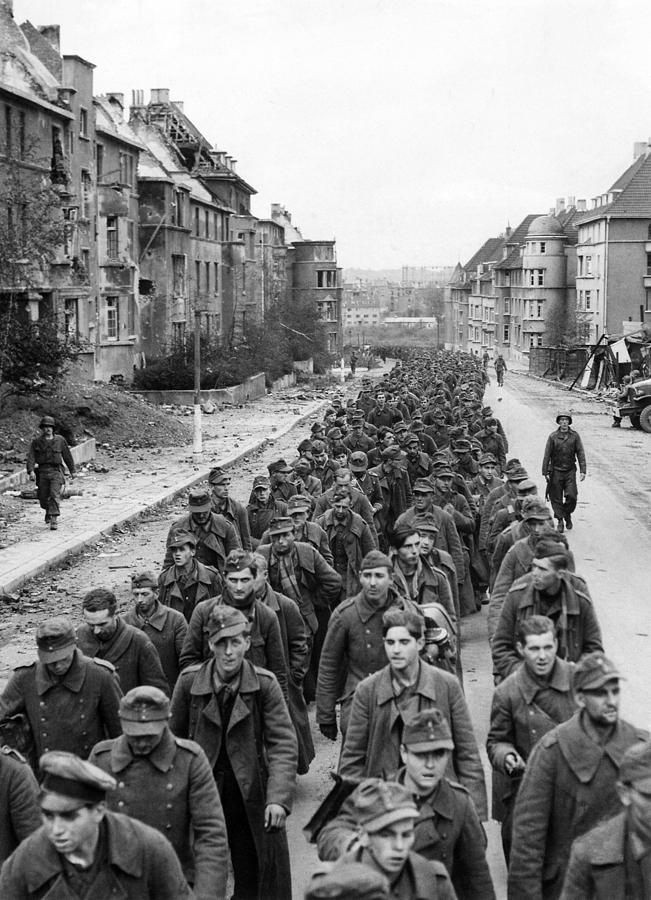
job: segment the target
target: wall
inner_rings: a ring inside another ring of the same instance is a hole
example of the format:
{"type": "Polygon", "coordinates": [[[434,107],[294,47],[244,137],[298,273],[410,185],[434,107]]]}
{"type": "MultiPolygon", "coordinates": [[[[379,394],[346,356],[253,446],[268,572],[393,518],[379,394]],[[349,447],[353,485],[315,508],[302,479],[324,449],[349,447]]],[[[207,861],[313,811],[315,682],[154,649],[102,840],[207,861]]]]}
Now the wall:
{"type": "Polygon", "coordinates": [[[640,305],[645,306],[646,296],[643,279],[647,270],[646,244],[649,222],[648,218],[634,221],[611,219],[609,226],[607,288],[607,316],[606,329],[610,335],[622,333],[624,322],[630,318],[634,322],[640,322],[640,305]]]}
{"type": "MultiPolygon", "coordinates": [[[[222,389],[210,390],[202,390],[200,394],[201,403],[209,401],[219,406],[229,403],[243,403],[248,400],[258,399],[266,394],[265,379],[264,373],[259,373],[247,379],[241,384],[222,389]]],[[[135,392],[143,396],[149,403],[188,406],[194,405],[194,391],[178,390],[180,391],[143,391],[135,392]]]]}
{"type": "MultiPolygon", "coordinates": [[[[94,459],[96,455],[96,443],[95,438],[91,438],[73,447],[70,447],[71,454],[76,466],[94,459]]],[[[15,488],[20,485],[28,483],[29,479],[28,474],[26,470],[21,470],[10,475],[0,478],[0,493],[15,488]]]]}

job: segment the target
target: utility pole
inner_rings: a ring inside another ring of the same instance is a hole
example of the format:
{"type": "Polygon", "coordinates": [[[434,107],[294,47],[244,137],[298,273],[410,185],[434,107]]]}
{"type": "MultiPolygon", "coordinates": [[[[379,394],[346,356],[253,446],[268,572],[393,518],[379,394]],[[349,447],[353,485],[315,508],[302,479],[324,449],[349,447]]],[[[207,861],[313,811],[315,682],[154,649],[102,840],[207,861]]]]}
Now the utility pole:
{"type": "Polygon", "coordinates": [[[202,438],[201,387],[201,372],[200,343],[201,311],[195,308],[194,317],[194,412],[193,435],[193,456],[199,456],[203,453],[202,438]]]}

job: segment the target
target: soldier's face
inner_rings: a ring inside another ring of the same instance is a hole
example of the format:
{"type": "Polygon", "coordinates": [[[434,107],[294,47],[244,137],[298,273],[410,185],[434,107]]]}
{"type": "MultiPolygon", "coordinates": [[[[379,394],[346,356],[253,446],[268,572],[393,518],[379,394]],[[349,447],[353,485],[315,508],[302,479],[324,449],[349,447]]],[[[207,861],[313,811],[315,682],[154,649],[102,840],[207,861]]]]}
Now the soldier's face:
{"type": "Polygon", "coordinates": [[[223,500],[228,498],[229,494],[229,481],[226,480],[216,484],[211,485],[213,497],[219,500],[223,500]]]}
{"type": "Polygon", "coordinates": [[[398,556],[400,561],[408,565],[415,565],[419,558],[420,542],[420,536],[418,533],[412,535],[406,539],[402,545],[398,550],[398,556]]]}
{"type": "Polygon", "coordinates": [[[391,574],[388,568],[384,567],[362,570],[359,576],[364,596],[371,601],[376,601],[383,600],[387,595],[388,589],[391,582],[391,574]]]}
{"type": "Polygon", "coordinates": [[[535,536],[543,535],[552,528],[551,519],[528,519],[526,522],[526,527],[529,533],[535,536]]]}
{"type": "Polygon", "coordinates": [[[70,650],[69,654],[64,658],[51,663],[47,663],[46,666],[48,672],[56,677],[61,677],[67,673],[71,666],[74,658],[76,647],[72,646],[70,650]]]}
{"type": "Polygon", "coordinates": [[[620,700],[619,679],[611,679],[601,688],[593,690],[578,691],[576,697],[578,705],[585,711],[590,719],[595,725],[603,727],[615,725],[618,719],[620,700]]]}
{"type": "Polygon", "coordinates": [[[202,510],[198,511],[192,512],[191,517],[194,522],[201,526],[205,525],[209,522],[211,514],[211,510],[202,510]]]}
{"type": "Polygon", "coordinates": [[[157,597],[154,589],[150,587],[134,587],[132,590],[132,595],[137,613],[144,616],[152,612],[155,606],[157,597]]]}
{"type": "Polygon", "coordinates": [[[241,634],[210,642],[210,646],[213,656],[217,673],[223,681],[228,681],[235,677],[240,670],[246,653],[250,646],[250,638],[242,632],[241,634]]]}
{"type": "Polygon", "coordinates": [[[432,496],[431,492],[414,491],[413,494],[414,506],[417,511],[424,511],[429,507],[432,496]]]}
{"type": "Polygon", "coordinates": [[[151,733],[142,735],[130,735],[125,733],[126,739],[133,756],[149,756],[161,742],[165,729],[158,728],[151,733]]]}
{"type": "Polygon", "coordinates": [[[274,554],[283,555],[290,553],[294,545],[295,536],[293,531],[286,531],[279,534],[275,534],[271,536],[271,541],[274,554]]]}
{"type": "Polygon", "coordinates": [[[83,610],[83,618],[86,623],[91,629],[96,639],[103,642],[109,641],[116,631],[118,622],[115,612],[111,612],[107,609],[104,609],[95,611],[83,610]]]}
{"type": "Polygon", "coordinates": [[[104,815],[105,808],[103,803],[90,806],[80,805],[79,801],[51,792],[45,792],[40,798],[40,808],[45,834],[58,852],[67,856],[73,854],[81,848],[93,843],[97,838],[99,825],[104,815]]]}
{"type": "Polygon", "coordinates": [[[357,436],[361,435],[363,431],[363,425],[362,423],[354,422],[352,425],[352,429],[353,433],[357,436]]]}
{"type": "Polygon", "coordinates": [[[546,678],[551,672],[555,662],[557,651],[557,642],[552,632],[546,632],[542,634],[527,635],[524,644],[518,642],[516,646],[525,663],[526,668],[535,675],[546,678]]]}
{"type": "Polygon", "coordinates": [[[434,537],[432,533],[428,531],[421,534],[420,539],[420,552],[419,550],[421,556],[427,556],[434,547],[434,537]]]}
{"type": "Polygon", "coordinates": [[[408,456],[412,459],[414,459],[418,457],[420,442],[413,442],[408,444],[406,448],[406,452],[408,456]]]}
{"type": "Polygon", "coordinates": [[[483,477],[488,480],[493,476],[495,472],[495,468],[494,464],[490,463],[491,464],[482,464],[480,467],[480,472],[483,477]]]}
{"type": "Polygon", "coordinates": [[[301,510],[299,511],[294,511],[290,513],[290,517],[294,523],[296,528],[301,528],[306,523],[308,518],[308,514],[307,510],[301,510]]]}
{"type": "Polygon", "coordinates": [[[277,471],[274,473],[274,477],[278,486],[286,483],[288,479],[288,473],[284,471],[277,471]]]}
{"type": "Polygon", "coordinates": [[[50,426],[43,426],[41,429],[43,437],[47,440],[52,440],[54,433],[54,429],[50,426]]]}
{"type": "Polygon", "coordinates": [[[339,520],[342,520],[346,518],[351,502],[350,497],[346,497],[337,500],[333,502],[334,517],[339,520]]]}
{"type": "Polygon", "coordinates": [[[406,861],[415,839],[414,819],[410,817],[390,824],[381,830],[373,833],[362,833],[361,842],[373,859],[378,868],[390,877],[400,872],[406,861]]]}
{"type": "Polygon", "coordinates": [[[569,417],[560,417],[558,422],[560,431],[563,432],[567,432],[569,428],[569,417]]]}
{"type": "Polygon", "coordinates": [[[263,486],[265,487],[257,487],[254,492],[258,503],[261,505],[266,505],[269,499],[271,491],[269,487],[263,486]]]}
{"type": "Polygon", "coordinates": [[[172,548],[172,555],[174,563],[177,567],[181,567],[187,565],[192,559],[194,557],[195,549],[191,544],[184,544],[183,545],[172,548]]]}
{"type": "Polygon", "coordinates": [[[418,793],[423,796],[430,794],[436,787],[444,776],[447,768],[450,751],[443,748],[433,750],[419,751],[414,750],[405,745],[401,745],[400,752],[401,758],[406,767],[407,775],[417,789],[418,793]]]}
{"type": "Polygon", "coordinates": [[[392,669],[397,672],[402,672],[411,670],[417,661],[420,651],[424,644],[424,637],[416,638],[403,626],[397,626],[389,629],[384,637],[384,646],[388,661],[392,669]]]}
{"type": "Polygon", "coordinates": [[[228,572],[225,576],[225,581],[232,598],[237,601],[243,601],[253,594],[255,583],[254,576],[248,567],[240,572],[228,572]]]}
{"type": "Polygon", "coordinates": [[[535,589],[539,591],[546,591],[553,590],[556,586],[559,580],[559,576],[553,562],[548,558],[534,559],[531,566],[532,582],[535,589]]]}

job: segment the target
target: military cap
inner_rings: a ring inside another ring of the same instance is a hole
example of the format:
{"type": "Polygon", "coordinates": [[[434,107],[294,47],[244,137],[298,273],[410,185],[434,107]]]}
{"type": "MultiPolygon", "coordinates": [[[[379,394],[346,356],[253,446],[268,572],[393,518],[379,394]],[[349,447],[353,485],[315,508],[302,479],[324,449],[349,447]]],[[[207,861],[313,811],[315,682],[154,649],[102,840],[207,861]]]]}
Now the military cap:
{"type": "Polygon", "coordinates": [[[412,422],[412,423],[418,420],[422,420],[423,418],[423,412],[417,409],[411,414],[412,422]]]}
{"type": "Polygon", "coordinates": [[[525,497],[522,503],[522,515],[524,521],[535,520],[541,521],[551,519],[551,513],[547,505],[536,496],[525,497]]]}
{"type": "Polygon", "coordinates": [[[496,465],[496,459],[494,455],[490,453],[484,453],[479,459],[479,465],[486,465],[491,464],[496,465]]]}
{"type": "Polygon", "coordinates": [[[323,414],[324,418],[331,415],[336,415],[337,410],[332,406],[326,409],[323,414]]]}
{"type": "Polygon", "coordinates": [[[445,413],[441,410],[437,409],[433,411],[432,416],[435,420],[445,420],[445,413]]]}
{"type": "Polygon", "coordinates": [[[123,734],[135,736],[157,733],[163,730],[167,724],[170,714],[170,700],[161,689],[148,685],[142,685],[132,689],[120,699],[119,713],[123,734]]]}
{"type": "Polygon", "coordinates": [[[417,435],[412,433],[407,436],[405,441],[405,445],[410,446],[408,445],[416,444],[420,445],[420,441],[417,435]]]}
{"type": "Polygon", "coordinates": [[[296,494],[287,501],[287,508],[289,513],[308,510],[311,510],[312,506],[312,502],[310,498],[302,494],[296,494]]]}
{"type": "Polygon", "coordinates": [[[213,467],[209,473],[208,480],[209,484],[220,484],[226,482],[230,482],[231,478],[229,474],[225,470],[220,467],[213,467]]]}
{"type": "Polygon", "coordinates": [[[312,467],[311,466],[309,460],[303,457],[299,457],[293,464],[293,468],[295,472],[304,473],[309,473],[312,467]]]}
{"type": "Polygon", "coordinates": [[[414,522],[414,528],[420,533],[426,532],[431,533],[438,533],[440,529],[439,528],[434,520],[431,516],[417,516],[414,522]]]}
{"type": "Polygon", "coordinates": [[[391,570],[393,568],[393,564],[390,558],[385,554],[378,550],[373,550],[368,552],[362,560],[360,567],[360,571],[364,571],[375,568],[385,567],[391,570]]]}
{"type": "Polygon", "coordinates": [[[403,785],[397,782],[385,781],[379,778],[368,778],[361,782],[352,794],[352,798],[357,825],[367,832],[373,833],[381,830],[391,824],[409,818],[418,818],[418,811],[412,793],[403,785]]]}
{"type": "Polygon", "coordinates": [[[342,499],[346,499],[351,497],[351,491],[349,485],[337,485],[334,489],[332,500],[335,501],[342,499]]]}
{"type": "Polygon", "coordinates": [[[534,481],[528,478],[526,478],[517,482],[516,492],[521,493],[525,493],[535,491],[537,487],[534,481]]]}
{"type": "Polygon", "coordinates": [[[433,493],[435,490],[434,486],[429,479],[425,478],[418,478],[415,482],[412,489],[412,493],[433,493]]]}
{"type": "Polygon", "coordinates": [[[507,471],[507,481],[515,483],[522,481],[528,478],[528,472],[521,466],[513,467],[507,471]]]}
{"type": "Polygon", "coordinates": [[[423,424],[422,418],[413,418],[411,427],[413,432],[415,433],[419,432],[424,431],[425,427],[424,422],[423,424]]]}
{"type": "Polygon", "coordinates": [[[646,795],[651,794],[651,742],[645,741],[633,745],[626,750],[619,767],[619,780],[623,783],[633,785],[637,790],[646,795]]]}
{"type": "Polygon", "coordinates": [[[378,432],[378,428],[370,423],[366,423],[365,429],[366,433],[369,437],[374,437],[378,432]]]}
{"type": "Polygon", "coordinates": [[[478,451],[483,453],[483,445],[481,441],[476,437],[472,437],[468,440],[470,441],[471,449],[474,451],[478,451]]]}
{"type": "Polygon", "coordinates": [[[319,440],[314,440],[312,443],[312,451],[314,455],[320,455],[325,452],[325,445],[323,441],[319,440]]]}
{"type": "Polygon", "coordinates": [[[566,566],[569,560],[569,553],[567,545],[562,539],[561,535],[554,531],[550,536],[541,536],[536,542],[534,549],[534,559],[554,558],[566,566]]]}
{"type": "Polygon", "coordinates": [[[88,803],[95,804],[104,800],[107,792],[116,789],[116,780],[103,770],[71,753],[62,751],[48,751],[41,756],[39,764],[43,777],[40,785],[44,791],[53,792],[80,801],[80,805],[88,803]]]}
{"type": "Polygon", "coordinates": [[[434,478],[454,478],[454,474],[455,474],[448,464],[442,463],[444,464],[437,465],[434,470],[434,478]]]}
{"type": "Polygon", "coordinates": [[[381,456],[382,460],[398,460],[401,456],[401,451],[398,445],[392,445],[382,450],[381,456]]]}
{"type": "Polygon", "coordinates": [[[352,472],[357,472],[365,471],[368,467],[368,456],[362,451],[354,451],[349,458],[349,466],[352,472]]]}
{"type": "Polygon", "coordinates": [[[338,862],[329,871],[315,875],[305,894],[305,900],[388,900],[390,887],[388,880],[382,873],[360,862],[338,862]]]}
{"type": "Polygon", "coordinates": [[[486,406],[482,408],[481,413],[484,418],[493,416],[493,411],[491,406],[486,406]]]}
{"type": "Polygon", "coordinates": [[[321,433],[325,432],[325,428],[322,422],[316,422],[312,424],[310,431],[311,430],[312,435],[313,434],[321,433]]]}
{"type": "Polygon", "coordinates": [[[417,713],[404,724],[402,742],[411,750],[424,752],[430,750],[444,749],[453,750],[454,746],[449,723],[439,709],[433,707],[417,713]]]}
{"type": "Polygon", "coordinates": [[[343,433],[340,427],[333,427],[327,431],[327,438],[332,442],[337,442],[343,440],[343,433]]]}
{"type": "Polygon", "coordinates": [[[408,537],[414,534],[417,530],[416,526],[410,523],[405,523],[395,526],[394,527],[390,543],[395,547],[399,547],[408,537]]]}
{"type": "Polygon", "coordinates": [[[54,428],[55,426],[55,419],[50,416],[43,416],[39,424],[39,428],[48,427],[48,426],[54,428]]]}
{"type": "Polygon", "coordinates": [[[567,418],[569,421],[570,426],[573,421],[571,413],[568,411],[560,411],[556,417],[556,424],[560,424],[560,418],[567,418]]]}
{"type": "Polygon", "coordinates": [[[182,529],[177,529],[171,534],[168,546],[171,547],[180,547],[186,544],[196,548],[197,540],[194,534],[190,531],[182,529]]]}
{"type": "Polygon", "coordinates": [[[357,423],[363,424],[364,420],[364,415],[361,411],[353,412],[352,419],[353,424],[359,424],[357,423]]]}
{"type": "Polygon", "coordinates": [[[210,493],[203,489],[190,491],[188,501],[189,507],[191,512],[201,512],[210,511],[212,508],[212,501],[210,493]]]}
{"type": "Polygon", "coordinates": [[[268,531],[269,535],[286,533],[294,530],[294,524],[291,518],[287,517],[274,517],[271,521],[268,527],[268,531]]]}
{"type": "Polygon", "coordinates": [[[393,430],[394,434],[402,433],[408,430],[408,425],[403,421],[399,421],[393,426],[393,430]]]}
{"type": "Polygon", "coordinates": [[[487,417],[484,422],[484,425],[487,427],[497,426],[498,423],[496,419],[492,417],[487,417]]]}
{"type": "Polygon", "coordinates": [[[344,444],[339,442],[333,444],[331,448],[331,456],[334,457],[344,455],[348,456],[348,450],[344,444]]]}
{"type": "Polygon", "coordinates": [[[301,441],[297,447],[298,453],[311,453],[312,449],[312,440],[306,438],[301,441]]]}
{"type": "Polygon", "coordinates": [[[459,438],[454,442],[453,449],[455,452],[459,452],[461,453],[466,452],[470,452],[471,448],[470,440],[463,438],[459,438]]]}
{"type": "Polygon", "coordinates": [[[219,604],[214,606],[209,615],[207,625],[208,633],[211,640],[216,641],[244,633],[249,633],[250,629],[250,623],[246,616],[240,610],[225,604],[219,604]]]}
{"type": "Polygon", "coordinates": [[[230,551],[225,561],[224,568],[224,574],[231,572],[239,572],[254,565],[253,555],[250,552],[240,548],[237,548],[230,551]]]}
{"type": "Polygon", "coordinates": [[[264,488],[270,487],[270,479],[265,476],[259,475],[254,478],[252,489],[255,490],[261,487],[266,487],[264,488]]]}
{"type": "Polygon", "coordinates": [[[158,586],[158,578],[152,571],[139,571],[131,575],[131,588],[148,588],[156,589],[158,586]]]}
{"type": "Polygon", "coordinates": [[[66,616],[61,615],[49,618],[38,625],[36,633],[37,648],[39,660],[46,664],[56,662],[70,656],[71,648],[76,645],[76,635],[72,621],[66,616]]]}
{"type": "Polygon", "coordinates": [[[267,467],[270,475],[280,472],[290,473],[292,469],[283,458],[282,458],[269,464],[267,467]]]}
{"type": "Polygon", "coordinates": [[[597,690],[605,685],[608,681],[621,679],[622,677],[615,665],[600,651],[596,651],[585,656],[576,664],[573,674],[573,687],[575,691],[590,691],[597,690]]]}

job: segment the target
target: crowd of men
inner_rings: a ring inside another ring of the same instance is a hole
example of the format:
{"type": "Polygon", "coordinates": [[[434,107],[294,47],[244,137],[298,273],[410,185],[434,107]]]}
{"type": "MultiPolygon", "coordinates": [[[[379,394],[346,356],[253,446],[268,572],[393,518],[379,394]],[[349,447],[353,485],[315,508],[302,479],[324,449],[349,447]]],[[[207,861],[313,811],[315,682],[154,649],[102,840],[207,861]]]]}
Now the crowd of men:
{"type": "MultiPolygon", "coordinates": [[[[486,365],[469,353],[411,351],[380,381],[363,380],[358,399],[335,399],[288,462],[278,458],[252,480],[249,498],[232,498],[229,472],[215,466],[205,488],[190,491],[187,513],[170,525],[164,558],[149,570],[132,573],[130,608],[121,613],[113,591],[95,586],[84,595],[78,626],[66,615],[46,619],[36,630],[37,661],[16,668],[0,698],[0,898],[109,898],[276,900],[291,899],[291,864],[302,848],[288,845],[286,828],[299,776],[307,773],[315,755],[309,705],[315,704],[315,726],[327,740],[342,742],[333,788],[304,830],[323,863],[305,889],[307,898],[492,900],[496,895],[486,858],[487,789],[473,722],[465,698],[460,619],[486,607],[495,684],[486,749],[493,769],[491,815],[501,823],[510,900],[641,900],[651,898],[651,746],[648,733],[619,718],[621,672],[604,653],[601,630],[586,581],[576,570],[567,536],[577,498],[576,466],[585,477],[586,455],[569,413],[560,413],[543,455],[546,495],[512,452],[502,423],[485,403],[486,365]]],[[[43,501],[50,520],[57,515],[42,472],[43,501]]],[[[49,421],[39,446],[54,438],[49,421]]]]}

